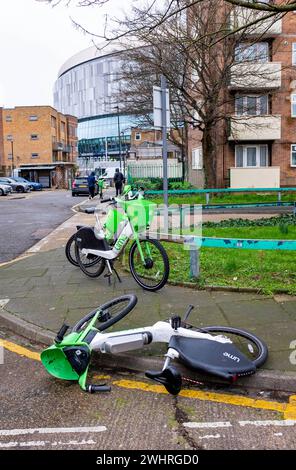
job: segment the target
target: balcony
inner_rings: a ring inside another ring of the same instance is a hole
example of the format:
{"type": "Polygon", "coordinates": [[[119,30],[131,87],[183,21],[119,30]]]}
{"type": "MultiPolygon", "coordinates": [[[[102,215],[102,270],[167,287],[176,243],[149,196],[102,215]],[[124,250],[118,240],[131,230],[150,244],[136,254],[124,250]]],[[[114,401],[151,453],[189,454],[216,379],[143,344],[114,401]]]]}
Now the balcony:
{"type": "Polygon", "coordinates": [[[53,145],[53,151],[68,153],[71,153],[72,149],[70,145],[66,145],[60,142],[54,142],[53,145]]]}
{"type": "Polygon", "coordinates": [[[250,25],[243,31],[239,31],[240,35],[243,32],[251,36],[257,36],[272,37],[277,36],[282,33],[282,19],[269,18],[262,21],[253,25],[249,24],[267,15],[267,12],[261,12],[248,9],[239,6],[235,7],[231,14],[230,23],[231,29],[239,29],[245,26],[250,25]]]}
{"type": "Polygon", "coordinates": [[[277,140],[281,139],[281,116],[277,115],[263,115],[259,116],[239,116],[233,117],[230,121],[230,134],[228,138],[229,141],[260,141],[277,140]]]}
{"type": "Polygon", "coordinates": [[[231,70],[230,81],[229,88],[233,90],[250,89],[277,89],[281,87],[281,71],[282,67],[280,63],[272,62],[263,63],[245,62],[243,63],[239,63],[233,66],[231,70]]]}

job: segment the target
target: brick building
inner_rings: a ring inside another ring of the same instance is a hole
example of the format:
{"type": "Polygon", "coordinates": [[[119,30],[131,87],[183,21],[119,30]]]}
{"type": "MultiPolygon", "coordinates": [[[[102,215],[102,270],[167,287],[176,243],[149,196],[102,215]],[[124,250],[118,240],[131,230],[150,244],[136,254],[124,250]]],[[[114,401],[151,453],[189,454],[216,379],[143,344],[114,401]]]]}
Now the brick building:
{"type": "Polygon", "coordinates": [[[0,172],[4,175],[9,176],[17,171],[19,175],[33,181],[41,182],[46,187],[53,187],[62,188],[66,187],[74,169],[77,157],[77,120],[74,116],[64,115],[49,106],[26,106],[8,109],[0,107],[0,172]]]}
{"type": "MultiPolygon", "coordinates": [[[[244,40],[236,49],[236,63],[231,70],[227,89],[228,107],[225,114],[229,118],[217,127],[216,132],[217,150],[217,166],[216,171],[217,187],[261,187],[296,186],[296,12],[291,12],[273,22],[262,21],[246,30],[244,40]]],[[[203,166],[202,135],[200,131],[191,129],[189,133],[188,160],[190,182],[201,187],[204,183],[203,166]]],[[[232,24],[236,26],[242,26],[249,23],[257,15],[263,14],[235,6],[231,12],[232,24]]]]}
{"type": "MultiPolygon", "coordinates": [[[[162,131],[154,129],[144,128],[135,128],[135,127],[131,129],[131,145],[129,153],[130,158],[138,160],[149,159],[162,159],[162,131]]],[[[173,139],[176,143],[178,140],[177,131],[171,131],[171,138],[168,142],[168,158],[181,160],[181,147],[173,143],[173,139]]]]}

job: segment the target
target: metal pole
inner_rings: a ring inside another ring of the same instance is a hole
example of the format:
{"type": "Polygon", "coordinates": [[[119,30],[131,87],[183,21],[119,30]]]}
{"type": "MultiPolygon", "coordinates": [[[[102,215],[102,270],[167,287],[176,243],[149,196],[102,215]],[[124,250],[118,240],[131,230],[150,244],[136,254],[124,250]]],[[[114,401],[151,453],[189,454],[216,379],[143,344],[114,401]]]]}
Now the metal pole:
{"type": "Polygon", "coordinates": [[[108,139],[106,136],[105,141],[105,158],[107,162],[108,159],[108,140],[106,139],[108,139]]]}
{"type": "Polygon", "coordinates": [[[168,203],[169,205],[168,196],[168,179],[167,150],[167,92],[167,80],[162,74],[161,79],[162,101],[162,141],[163,171],[163,180],[164,202],[164,228],[166,233],[168,233],[168,203]]]}
{"type": "Polygon", "coordinates": [[[11,140],[11,147],[12,163],[12,168],[11,177],[13,177],[14,167],[14,147],[13,140],[11,140]]]}
{"type": "Polygon", "coordinates": [[[120,166],[120,171],[122,171],[122,167],[121,150],[121,139],[120,126],[120,122],[119,107],[117,107],[118,113],[117,112],[118,122],[118,132],[119,146],[119,150],[120,166]]]}

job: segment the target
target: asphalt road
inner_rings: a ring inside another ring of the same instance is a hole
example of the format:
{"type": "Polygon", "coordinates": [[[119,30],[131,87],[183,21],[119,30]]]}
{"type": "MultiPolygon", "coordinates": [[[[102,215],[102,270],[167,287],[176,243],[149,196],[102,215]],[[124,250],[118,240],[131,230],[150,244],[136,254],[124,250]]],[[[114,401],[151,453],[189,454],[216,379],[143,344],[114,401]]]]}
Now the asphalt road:
{"type": "Polygon", "coordinates": [[[29,344],[0,327],[0,337],[14,345],[14,352],[8,349],[7,342],[0,363],[0,375],[6,379],[0,381],[0,450],[56,449],[135,450],[179,450],[252,449],[295,449],[296,421],[289,421],[276,407],[288,402],[289,397],[273,397],[263,392],[249,396],[236,389],[215,390],[191,387],[191,392],[203,390],[208,393],[202,398],[192,395],[175,397],[165,394],[162,387],[150,387],[154,383],[145,379],[144,374],[119,373],[112,371],[95,370],[95,363],[91,369],[92,380],[98,383],[106,382],[112,385],[111,393],[90,395],[80,390],[78,385],[65,382],[50,377],[36,358],[23,357],[15,345],[21,345],[32,350],[40,350],[40,346],[29,344]],[[255,402],[253,407],[245,401],[252,398],[261,400],[255,402]],[[234,404],[229,404],[225,398],[225,393],[232,399],[234,404]],[[234,396],[240,396],[235,401],[234,396]]]}
{"type": "Polygon", "coordinates": [[[13,199],[9,197],[0,197],[0,263],[13,259],[21,254],[47,235],[63,222],[73,215],[71,207],[85,199],[85,197],[79,197],[73,198],[70,191],[46,191],[42,192],[33,192],[19,199],[13,199]]]}

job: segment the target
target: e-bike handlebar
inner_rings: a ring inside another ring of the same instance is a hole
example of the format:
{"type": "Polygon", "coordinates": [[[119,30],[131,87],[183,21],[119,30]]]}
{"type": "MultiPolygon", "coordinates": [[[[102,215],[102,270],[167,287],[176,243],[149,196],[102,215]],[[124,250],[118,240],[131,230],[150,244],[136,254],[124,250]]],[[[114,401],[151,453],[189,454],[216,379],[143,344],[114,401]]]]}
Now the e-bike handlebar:
{"type": "Polygon", "coordinates": [[[57,334],[56,338],[55,339],[55,343],[61,343],[63,340],[66,333],[70,327],[68,325],[64,324],[63,324],[61,328],[57,334]]]}
{"type": "Polygon", "coordinates": [[[95,385],[87,384],[86,387],[86,391],[92,394],[94,393],[105,392],[109,392],[111,391],[111,387],[104,384],[105,385],[95,385]]]}

